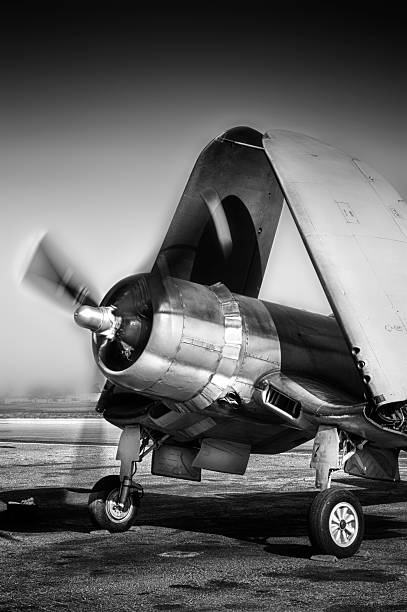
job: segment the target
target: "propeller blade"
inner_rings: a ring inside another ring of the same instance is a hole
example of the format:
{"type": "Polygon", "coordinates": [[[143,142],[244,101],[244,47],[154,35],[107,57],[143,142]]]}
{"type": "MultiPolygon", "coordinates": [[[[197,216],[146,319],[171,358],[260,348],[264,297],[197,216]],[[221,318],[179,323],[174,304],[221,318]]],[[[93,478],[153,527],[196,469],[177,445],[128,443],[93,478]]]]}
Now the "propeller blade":
{"type": "Polygon", "coordinates": [[[83,305],[97,306],[97,300],[93,297],[94,293],[90,288],[88,284],[78,272],[73,267],[66,256],[63,254],[47,234],[39,242],[31,258],[23,276],[22,280],[28,282],[57,302],[62,304],[71,308],[83,305]]]}
{"type": "Polygon", "coordinates": [[[221,248],[225,259],[228,258],[232,250],[233,244],[230,230],[227,218],[220,198],[217,192],[212,188],[208,188],[201,192],[201,195],[208,209],[213,221],[221,248]]]}

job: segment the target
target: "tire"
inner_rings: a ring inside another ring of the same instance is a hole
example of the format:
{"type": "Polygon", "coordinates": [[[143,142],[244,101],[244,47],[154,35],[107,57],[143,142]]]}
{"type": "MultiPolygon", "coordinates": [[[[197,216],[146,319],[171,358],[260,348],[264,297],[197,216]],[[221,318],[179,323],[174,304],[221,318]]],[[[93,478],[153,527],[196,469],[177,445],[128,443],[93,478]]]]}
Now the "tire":
{"type": "Polygon", "coordinates": [[[364,518],[361,505],[356,496],[346,490],[336,489],[327,489],[317,494],[310,507],[308,521],[310,539],[314,548],[321,553],[333,555],[339,558],[351,557],[359,550],[364,534],[364,518]]]}
{"type": "Polygon", "coordinates": [[[120,477],[112,475],[100,479],[94,486],[89,496],[88,505],[91,520],[94,526],[98,528],[105,529],[112,533],[127,531],[134,524],[138,509],[139,503],[139,498],[137,493],[130,493],[123,511],[117,508],[115,502],[117,502],[120,490],[120,477]]]}

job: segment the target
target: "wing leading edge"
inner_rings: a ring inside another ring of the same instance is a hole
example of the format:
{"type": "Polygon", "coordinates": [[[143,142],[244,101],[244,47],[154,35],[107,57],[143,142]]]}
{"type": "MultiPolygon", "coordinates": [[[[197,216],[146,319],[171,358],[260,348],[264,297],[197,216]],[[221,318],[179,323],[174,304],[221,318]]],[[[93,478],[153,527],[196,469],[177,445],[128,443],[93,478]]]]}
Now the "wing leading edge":
{"type": "Polygon", "coordinates": [[[263,136],[264,147],[279,181],[302,238],[334,312],[342,328],[360,369],[367,387],[377,405],[407,400],[407,204],[385,179],[365,164],[326,144],[304,135],[282,130],[273,130],[263,136]]]}

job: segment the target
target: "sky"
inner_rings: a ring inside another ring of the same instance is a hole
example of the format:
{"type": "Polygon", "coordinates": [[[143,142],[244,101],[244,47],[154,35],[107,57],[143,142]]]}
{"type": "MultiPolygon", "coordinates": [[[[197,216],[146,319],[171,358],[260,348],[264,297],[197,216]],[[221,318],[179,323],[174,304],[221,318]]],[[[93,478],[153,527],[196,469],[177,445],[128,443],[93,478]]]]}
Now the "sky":
{"type": "MultiPolygon", "coordinates": [[[[264,132],[273,127],[303,132],[340,148],[374,166],[405,198],[407,194],[406,47],[400,3],[386,2],[378,13],[371,2],[347,3],[287,2],[283,5],[270,1],[241,4],[237,2],[149,4],[110,2],[11,3],[2,7],[0,39],[0,268],[2,329],[0,393],[23,393],[38,386],[83,390],[88,388],[93,365],[88,334],[74,325],[72,318],[39,295],[19,286],[18,279],[31,243],[41,232],[48,231],[103,295],[118,279],[136,271],[147,271],[154,260],[195,161],[203,147],[224,130],[243,124],[264,132]]],[[[285,209],[260,295],[265,299],[321,312],[330,311],[289,214],[285,209]]]]}

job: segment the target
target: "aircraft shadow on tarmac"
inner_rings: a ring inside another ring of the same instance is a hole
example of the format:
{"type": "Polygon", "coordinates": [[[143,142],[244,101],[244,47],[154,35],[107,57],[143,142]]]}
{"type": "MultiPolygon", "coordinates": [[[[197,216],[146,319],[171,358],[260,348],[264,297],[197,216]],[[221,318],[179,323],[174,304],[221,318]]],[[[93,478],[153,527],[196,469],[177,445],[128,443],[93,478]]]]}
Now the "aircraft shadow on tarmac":
{"type": "MultiPolygon", "coordinates": [[[[198,533],[219,535],[235,539],[262,544],[267,542],[266,551],[286,556],[310,557],[310,546],[298,542],[298,538],[307,537],[307,511],[315,493],[311,491],[293,491],[232,493],[217,495],[190,496],[160,492],[160,485],[152,485],[142,501],[136,524],[140,526],[162,527],[198,533]]],[[[3,505],[0,514],[0,529],[4,534],[7,530],[16,533],[39,533],[62,532],[85,533],[93,529],[86,509],[89,489],[37,488],[5,491],[0,493],[0,501],[3,505]],[[9,505],[7,510],[6,502],[26,500],[33,497],[37,505],[9,505]]],[[[396,516],[391,504],[407,501],[407,483],[396,484],[363,482],[359,479],[346,478],[342,482],[366,487],[355,491],[363,506],[380,505],[380,514],[370,513],[366,515],[366,539],[387,539],[406,534],[407,522],[396,516]]],[[[336,480],[337,487],[342,481],[336,480]]]]}

